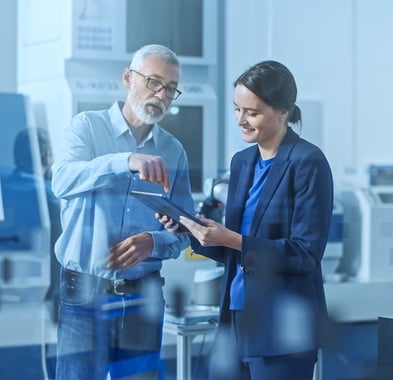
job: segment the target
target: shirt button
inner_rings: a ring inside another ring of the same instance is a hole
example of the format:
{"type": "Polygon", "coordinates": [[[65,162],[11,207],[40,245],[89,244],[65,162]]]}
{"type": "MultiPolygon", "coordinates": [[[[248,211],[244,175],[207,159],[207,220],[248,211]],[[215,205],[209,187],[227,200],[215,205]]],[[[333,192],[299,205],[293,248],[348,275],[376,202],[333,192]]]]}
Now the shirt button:
{"type": "Polygon", "coordinates": [[[130,208],[127,208],[126,211],[129,212],[130,212],[130,208]]]}

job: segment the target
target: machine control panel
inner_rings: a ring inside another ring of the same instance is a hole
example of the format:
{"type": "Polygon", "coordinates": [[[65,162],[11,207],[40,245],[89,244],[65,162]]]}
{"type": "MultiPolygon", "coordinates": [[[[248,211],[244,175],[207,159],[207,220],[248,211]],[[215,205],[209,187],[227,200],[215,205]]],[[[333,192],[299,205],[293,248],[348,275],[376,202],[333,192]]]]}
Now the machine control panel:
{"type": "Polygon", "coordinates": [[[393,186],[393,165],[379,166],[381,165],[370,165],[369,170],[369,182],[370,186],[393,186]]]}

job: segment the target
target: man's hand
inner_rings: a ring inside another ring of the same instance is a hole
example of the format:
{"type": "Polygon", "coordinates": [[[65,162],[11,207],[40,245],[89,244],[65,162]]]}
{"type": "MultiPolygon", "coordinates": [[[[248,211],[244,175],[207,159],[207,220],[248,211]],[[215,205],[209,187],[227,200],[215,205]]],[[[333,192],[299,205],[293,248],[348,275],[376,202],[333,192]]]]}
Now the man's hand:
{"type": "Polygon", "coordinates": [[[155,213],[155,218],[159,220],[160,223],[164,226],[166,230],[173,233],[180,232],[180,226],[179,224],[174,222],[172,218],[170,218],[166,215],[162,215],[158,213],[155,213]]]}
{"type": "Polygon", "coordinates": [[[149,155],[137,153],[132,153],[129,157],[128,162],[128,166],[131,171],[135,171],[139,172],[140,179],[150,182],[155,182],[163,185],[165,191],[169,193],[170,187],[169,176],[167,168],[165,163],[162,157],[153,155],[149,155]]]}
{"type": "Polygon", "coordinates": [[[134,266],[145,259],[151,255],[154,245],[153,239],[151,235],[147,233],[141,233],[128,238],[109,248],[110,253],[108,258],[108,262],[107,266],[111,269],[122,269],[134,266]]]}

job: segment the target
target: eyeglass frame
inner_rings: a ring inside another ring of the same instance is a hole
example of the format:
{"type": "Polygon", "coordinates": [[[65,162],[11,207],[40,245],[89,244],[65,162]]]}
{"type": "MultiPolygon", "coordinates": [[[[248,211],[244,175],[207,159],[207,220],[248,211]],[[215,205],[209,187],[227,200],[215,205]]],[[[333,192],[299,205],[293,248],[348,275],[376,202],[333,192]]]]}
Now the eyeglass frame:
{"type": "Polygon", "coordinates": [[[131,72],[135,72],[137,74],[141,76],[145,79],[145,84],[148,89],[153,92],[156,93],[160,92],[163,88],[165,91],[165,96],[169,99],[174,100],[178,99],[182,92],[176,88],[172,88],[168,86],[163,84],[161,81],[153,77],[147,76],[138,71],[134,69],[129,68],[130,73],[131,72]],[[153,89],[149,87],[149,83],[152,81],[156,81],[154,82],[160,83],[161,87],[158,89],[153,89]],[[168,96],[167,91],[174,91],[174,97],[172,97],[168,96]]]}

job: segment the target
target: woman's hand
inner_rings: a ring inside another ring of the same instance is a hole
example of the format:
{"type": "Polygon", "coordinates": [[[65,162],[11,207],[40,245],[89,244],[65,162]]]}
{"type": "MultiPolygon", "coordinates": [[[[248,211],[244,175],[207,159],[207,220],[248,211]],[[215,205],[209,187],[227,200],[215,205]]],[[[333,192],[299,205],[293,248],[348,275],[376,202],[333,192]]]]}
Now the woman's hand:
{"type": "Polygon", "coordinates": [[[242,236],[239,234],[226,228],[226,227],[219,223],[213,220],[205,218],[197,214],[198,219],[204,224],[202,225],[182,216],[180,218],[180,223],[186,227],[195,238],[199,241],[201,245],[205,247],[214,246],[224,246],[235,249],[241,251],[242,236]]]}

